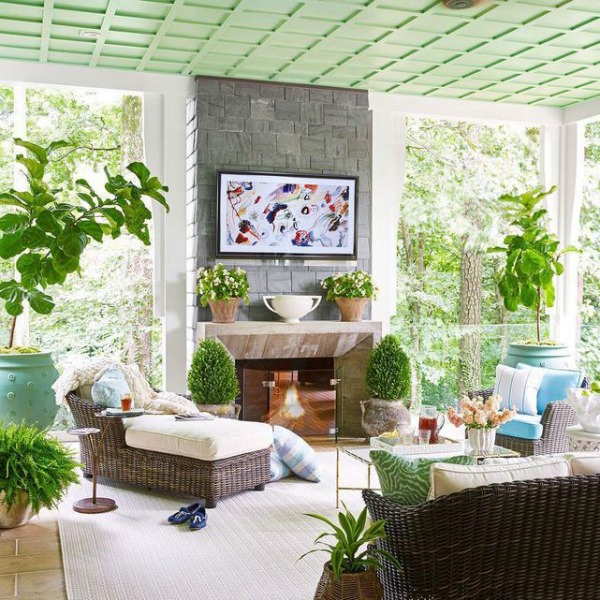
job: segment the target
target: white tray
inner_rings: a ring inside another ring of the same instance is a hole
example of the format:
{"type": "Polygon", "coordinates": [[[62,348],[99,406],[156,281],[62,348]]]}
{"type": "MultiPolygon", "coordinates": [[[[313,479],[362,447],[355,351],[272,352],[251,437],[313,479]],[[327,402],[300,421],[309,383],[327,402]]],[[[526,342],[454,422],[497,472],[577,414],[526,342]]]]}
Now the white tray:
{"type": "Polygon", "coordinates": [[[393,454],[403,455],[424,454],[459,453],[464,450],[464,443],[459,441],[452,441],[440,436],[440,443],[423,445],[416,444],[406,445],[393,445],[377,437],[371,437],[370,442],[372,448],[381,449],[385,450],[393,454]]]}

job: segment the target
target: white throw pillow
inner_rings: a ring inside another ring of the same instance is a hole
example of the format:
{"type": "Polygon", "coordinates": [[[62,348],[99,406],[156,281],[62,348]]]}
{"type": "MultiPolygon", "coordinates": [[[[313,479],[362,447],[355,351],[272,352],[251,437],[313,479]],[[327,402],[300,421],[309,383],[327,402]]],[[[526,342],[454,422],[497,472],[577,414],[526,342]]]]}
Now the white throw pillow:
{"type": "Polygon", "coordinates": [[[496,368],[496,379],[494,389],[494,394],[498,394],[502,398],[501,409],[516,407],[519,414],[533,415],[537,415],[537,396],[544,374],[542,369],[517,369],[504,365],[498,365],[496,368]]]}
{"type": "Polygon", "coordinates": [[[484,486],[495,483],[499,483],[557,477],[565,477],[570,475],[569,462],[562,458],[548,458],[548,459],[517,464],[497,465],[484,465],[468,466],[444,463],[433,464],[431,468],[431,488],[429,499],[433,499],[466,489],[484,486]]]}
{"type": "Polygon", "coordinates": [[[566,454],[570,461],[571,474],[575,476],[584,475],[591,475],[600,474],[600,453],[592,452],[580,452],[578,453],[566,454]]]}

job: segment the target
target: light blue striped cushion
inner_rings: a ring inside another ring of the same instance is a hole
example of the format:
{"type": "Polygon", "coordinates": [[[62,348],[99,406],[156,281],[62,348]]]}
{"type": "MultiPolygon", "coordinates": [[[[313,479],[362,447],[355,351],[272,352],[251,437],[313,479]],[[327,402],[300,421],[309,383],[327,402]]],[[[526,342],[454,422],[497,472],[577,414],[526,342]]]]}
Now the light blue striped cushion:
{"type": "Polygon", "coordinates": [[[291,470],[296,475],[308,481],[319,482],[321,477],[319,460],[315,451],[301,438],[291,431],[279,426],[274,426],[274,440],[273,444],[277,453],[282,460],[291,470]]]}
{"type": "Polygon", "coordinates": [[[537,395],[543,378],[543,374],[540,369],[534,369],[520,370],[504,365],[498,365],[496,368],[496,379],[494,389],[494,394],[498,394],[502,399],[500,406],[502,408],[511,408],[516,407],[519,414],[533,415],[537,415],[537,395]]]}
{"type": "Polygon", "coordinates": [[[269,481],[272,482],[288,477],[291,473],[290,469],[283,461],[276,452],[271,452],[270,457],[270,476],[269,481]]]}

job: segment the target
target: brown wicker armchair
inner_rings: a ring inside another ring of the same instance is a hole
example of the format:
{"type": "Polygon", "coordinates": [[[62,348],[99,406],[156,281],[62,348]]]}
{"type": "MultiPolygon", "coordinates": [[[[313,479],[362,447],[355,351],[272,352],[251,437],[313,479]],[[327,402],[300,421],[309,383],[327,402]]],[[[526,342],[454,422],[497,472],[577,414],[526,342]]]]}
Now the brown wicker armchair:
{"type": "MultiPolygon", "coordinates": [[[[523,456],[568,452],[568,442],[566,434],[566,428],[578,423],[574,410],[564,401],[550,402],[546,407],[541,419],[543,430],[541,437],[536,440],[532,440],[497,434],[496,441],[497,445],[519,452],[523,456]]],[[[493,389],[468,392],[468,396],[472,398],[477,396],[486,399],[493,394],[493,389]]]]}
{"type": "Polygon", "coordinates": [[[386,519],[386,539],[377,542],[378,547],[385,549],[397,558],[402,566],[401,573],[385,560],[379,575],[384,587],[384,600],[592,600],[600,597],[600,570],[596,562],[600,551],[600,475],[592,475],[495,484],[461,491],[414,507],[403,507],[370,490],[362,491],[372,519],[386,519]]]}
{"type": "MultiPolygon", "coordinates": [[[[67,395],[67,402],[72,412],[77,427],[107,428],[97,467],[97,476],[204,499],[207,508],[215,507],[217,500],[235,493],[251,489],[262,490],[269,480],[270,460],[270,448],[215,461],[204,461],[181,456],[133,448],[126,444],[124,427],[121,419],[102,420],[95,415],[98,408],[81,400],[75,392],[67,395]]],[[[84,464],[84,476],[92,476],[92,452],[91,441],[86,437],[81,439],[81,459],[84,464]]]]}

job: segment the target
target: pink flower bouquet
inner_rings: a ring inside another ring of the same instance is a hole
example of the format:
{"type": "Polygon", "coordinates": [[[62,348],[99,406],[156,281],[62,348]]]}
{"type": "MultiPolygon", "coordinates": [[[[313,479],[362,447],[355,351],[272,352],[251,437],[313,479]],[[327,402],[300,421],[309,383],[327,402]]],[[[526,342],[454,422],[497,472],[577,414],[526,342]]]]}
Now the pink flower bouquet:
{"type": "Polygon", "coordinates": [[[480,429],[490,429],[495,428],[507,422],[513,418],[517,412],[516,408],[500,410],[501,397],[497,395],[492,395],[486,400],[480,397],[476,397],[471,399],[465,396],[460,399],[458,411],[451,407],[447,410],[447,415],[450,422],[457,427],[464,424],[467,428],[480,429]]]}

